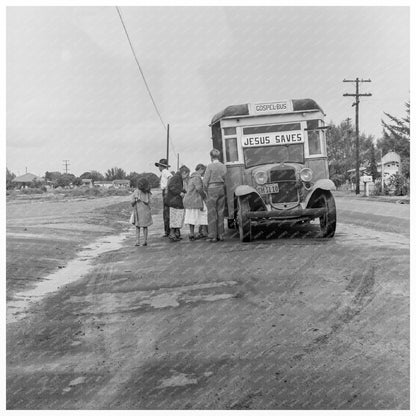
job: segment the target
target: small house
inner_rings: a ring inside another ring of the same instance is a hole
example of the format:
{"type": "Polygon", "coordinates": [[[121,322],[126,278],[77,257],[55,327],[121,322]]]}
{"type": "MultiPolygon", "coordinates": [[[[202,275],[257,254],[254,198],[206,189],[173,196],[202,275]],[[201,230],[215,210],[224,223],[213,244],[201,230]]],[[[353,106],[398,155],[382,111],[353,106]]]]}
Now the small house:
{"type": "Polygon", "coordinates": [[[109,188],[113,186],[113,182],[111,181],[95,181],[93,186],[105,188],[109,188]]]}
{"type": "Polygon", "coordinates": [[[122,180],[113,180],[113,186],[116,188],[130,188],[130,180],[124,179],[122,180]]]}
{"type": "Polygon", "coordinates": [[[28,187],[35,182],[43,182],[42,178],[34,174],[30,173],[24,173],[26,174],[17,177],[12,180],[13,183],[15,183],[22,188],[24,188],[28,187]]]}
{"type": "Polygon", "coordinates": [[[81,182],[82,182],[81,185],[83,186],[87,186],[91,188],[93,187],[93,180],[91,179],[82,179],[81,182]]]}
{"type": "Polygon", "coordinates": [[[400,155],[394,152],[389,152],[383,156],[380,163],[377,164],[377,171],[383,174],[383,179],[386,180],[391,176],[395,174],[400,173],[401,167],[401,160],[400,155]]]}

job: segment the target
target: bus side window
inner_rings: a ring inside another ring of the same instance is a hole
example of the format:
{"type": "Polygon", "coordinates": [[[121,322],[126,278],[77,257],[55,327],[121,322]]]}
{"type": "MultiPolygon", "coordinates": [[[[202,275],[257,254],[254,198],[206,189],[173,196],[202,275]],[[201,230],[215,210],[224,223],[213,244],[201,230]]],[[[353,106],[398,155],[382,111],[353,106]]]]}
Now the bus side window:
{"type": "Polygon", "coordinates": [[[237,138],[226,138],[225,140],[225,144],[226,162],[234,162],[238,161],[238,159],[237,138]]]}
{"type": "Polygon", "coordinates": [[[321,154],[321,150],[319,132],[317,131],[308,131],[308,135],[309,153],[311,155],[321,154]]]}
{"type": "MultiPolygon", "coordinates": [[[[320,154],[322,153],[321,146],[320,134],[319,130],[308,130],[308,137],[309,155],[315,155],[320,154]]],[[[307,128],[309,129],[313,129],[318,128],[319,124],[319,120],[309,120],[307,123],[307,128]]]]}
{"type": "Polygon", "coordinates": [[[212,126],[212,144],[213,148],[218,150],[221,152],[220,157],[220,161],[224,163],[224,152],[222,146],[222,136],[221,131],[220,122],[218,122],[212,126]]]}

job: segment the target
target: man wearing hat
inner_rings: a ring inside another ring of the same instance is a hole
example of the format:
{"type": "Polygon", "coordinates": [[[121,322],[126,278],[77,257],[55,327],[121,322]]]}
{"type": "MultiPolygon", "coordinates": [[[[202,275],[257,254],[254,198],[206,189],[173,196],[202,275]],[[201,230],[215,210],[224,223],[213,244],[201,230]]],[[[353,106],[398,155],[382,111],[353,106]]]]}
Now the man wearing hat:
{"type": "Polygon", "coordinates": [[[168,182],[172,175],[168,169],[169,167],[167,159],[160,159],[160,161],[155,163],[155,166],[158,167],[161,173],[160,182],[160,187],[162,191],[163,205],[163,213],[164,227],[165,237],[168,237],[170,232],[169,215],[169,208],[166,204],[166,200],[167,188],[168,182]]]}

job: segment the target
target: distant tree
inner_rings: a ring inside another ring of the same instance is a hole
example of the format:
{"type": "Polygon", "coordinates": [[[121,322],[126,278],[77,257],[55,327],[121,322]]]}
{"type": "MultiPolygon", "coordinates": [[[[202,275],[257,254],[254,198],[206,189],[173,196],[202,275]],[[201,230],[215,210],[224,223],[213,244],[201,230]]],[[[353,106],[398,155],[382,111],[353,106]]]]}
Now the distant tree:
{"type": "Polygon", "coordinates": [[[400,196],[407,195],[408,191],[408,181],[402,174],[398,173],[397,174],[391,175],[388,180],[387,185],[387,186],[393,190],[395,195],[400,196]]]}
{"type": "Polygon", "coordinates": [[[411,178],[410,177],[410,158],[403,157],[401,160],[401,174],[407,179],[411,178]]]}
{"type": "MultiPolygon", "coordinates": [[[[356,164],[355,133],[349,118],[337,125],[329,124],[330,127],[327,132],[327,149],[329,169],[329,175],[337,187],[352,176],[347,171],[355,168],[356,164]]],[[[374,151],[374,137],[363,134],[359,138],[359,165],[365,167],[369,170],[376,169],[374,151]]],[[[353,174],[352,179],[356,178],[353,174]]]]}
{"type": "Polygon", "coordinates": [[[73,185],[76,186],[81,186],[82,184],[82,179],[79,177],[74,177],[73,181],[72,182],[73,185]]]}
{"type": "Polygon", "coordinates": [[[78,177],[81,179],[90,179],[91,174],[92,173],[88,171],[83,173],[78,177]]]}
{"type": "Polygon", "coordinates": [[[81,176],[80,174],[80,179],[91,179],[95,182],[96,181],[101,181],[105,180],[105,177],[100,172],[93,170],[89,172],[84,172],[81,176]]]}
{"type": "Polygon", "coordinates": [[[105,174],[106,180],[111,181],[119,179],[126,179],[126,172],[122,169],[117,167],[113,167],[113,168],[107,170],[107,171],[105,174]]]}
{"type": "Polygon", "coordinates": [[[136,187],[137,186],[137,182],[140,178],[144,177],[148,180],[151,187],[155,188],[159,187],[159,183],[160,181],[158,176],[153,173],[146,172],[140,173],[134,172],[130,172],[127,178],[131,181],[131,185],[132,187],[136,187]]]}
{"type": "Polygon", "coordinates": [[[45,181],[52,182],[53,186],[54,184],[54,187],[57,181],[62,175],[60,172],[50,172],[46,171],[44,177],[45,177],[45,181]]]}
{"type": "Polygon", "coordinates": [[[56,187],[60,186],[61,187],[67,187],[71,185],[73,185],[74,180],[76,179],[75,175],[71,174],[61,174],[59,178],[56,181],[56,187]]]}
{"type": "Polygon", "coordinates": [[[142,175],[136,172],[130,172],[128,176],[127,174],[127,179],[131,180],[130,181],[131,186],[135,188],[136,186],[137,188],[137,183],[141,176],[142,175]]]}
{"type": "Polygon", "coordinates": [[[406,111],[406,116],[402,118],[395,117],[385,112],[384,114],[388,117],[389,121],[388,123],[382,120],[382,125],[389,135],[391,135],[396,138],[407,139],[405,140],[410,140],[410,102],[405,102],[406,111]]]}
{"type": "Polygon", "coordinates": [[[151,187],[151,188],[155,188],[159,187],[160,181],[159,177],[156,174],[152,173],[146,173],[144,174],[147,179],[148,180],[151,187]]]}
{"type": "Polygon", "coordinates": [[[377,141],[377,147],[382,153],[384,155],[391,151],[398,153],[402,158],[410,158],[410,140],[398,136],[388,135],[387,131],[383,131],[383,137],[377,141]]]}
{"type": "Polygon", "coordinates": [[[6,188],[7,190],[12,189],[15,187],[14,183],[11,181],[17,176],[6,167],[6,188]]]}
{"type": "Polygon", "coordinates": [[[29,184],[29,188],[32,188],[39,189],[43,187],[44,187],[44,181],[42,180],[35,180],[35,179],[29,184]]]}
{"type": "Polygon", "coordinates": [[[369,173],[372,177],[373,181],[375,182],[377,178],[378,178],[382,175],[378,172],[377,168],[376,153],[374,142],[371,143],[370,154],[370,158],[369,173]]]}
{"type": "Polygon", "coordinates": [[[402,167],[401,173],[407,180],[410,176],[410,102],[405,103],[406,111],[406,117],[400,118],[393,116],[388,113],[383,113],[389,118],[388,122],[381,120],[383,128],[383,136],[377,143],[377,148],[381,151],[383,155],[391,151],[395,152],[400,155],[402,167]]]}

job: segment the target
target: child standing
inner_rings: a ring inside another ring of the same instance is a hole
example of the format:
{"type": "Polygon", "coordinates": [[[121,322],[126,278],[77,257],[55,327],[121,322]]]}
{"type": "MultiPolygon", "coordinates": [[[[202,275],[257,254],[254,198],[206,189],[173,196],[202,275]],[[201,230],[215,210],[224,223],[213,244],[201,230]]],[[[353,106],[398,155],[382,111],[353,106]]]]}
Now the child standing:
{"type": "Polygon", "coordinates": [[[150,186],[149,181],[145,178],[140,178],[137,184],[137,188],[134,192],[131,198],[131,203],[133,207],[133,223],[136,228],[136,246],[140,246],[140,228],[143,228],[143,232],[144,240],[143,246],[147,246],[148,232],[148,227],[153,224],[150,208],[151,197],[150,186]]]}

